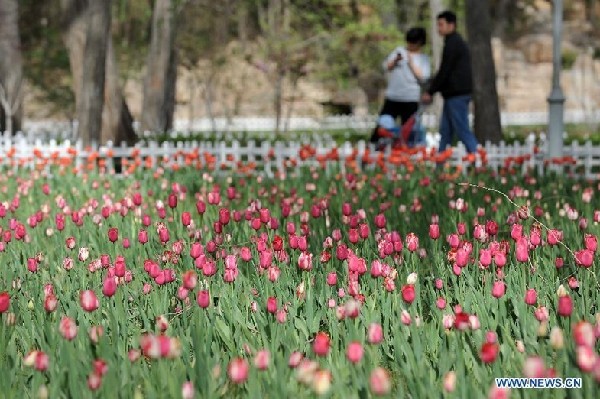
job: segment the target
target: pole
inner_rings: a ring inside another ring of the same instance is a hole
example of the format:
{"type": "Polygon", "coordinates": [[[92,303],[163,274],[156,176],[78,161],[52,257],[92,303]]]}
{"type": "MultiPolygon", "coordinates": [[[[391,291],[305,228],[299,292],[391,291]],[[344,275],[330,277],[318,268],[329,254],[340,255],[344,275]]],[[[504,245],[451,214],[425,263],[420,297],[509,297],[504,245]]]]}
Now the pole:
{"type": "Polygon", "coordinates": [[[563,153],[563,142],[564,122],[563,117],[565,97],[560,86],[561,58],[561,40],[562,30],[563,4],[562,0],[553,0],[553,70],[552,89],[550,95],[547,100],[549,105],[549,115],[548,136],[549,144],[547,156],[551,158],[561,157],[563,153]]]}

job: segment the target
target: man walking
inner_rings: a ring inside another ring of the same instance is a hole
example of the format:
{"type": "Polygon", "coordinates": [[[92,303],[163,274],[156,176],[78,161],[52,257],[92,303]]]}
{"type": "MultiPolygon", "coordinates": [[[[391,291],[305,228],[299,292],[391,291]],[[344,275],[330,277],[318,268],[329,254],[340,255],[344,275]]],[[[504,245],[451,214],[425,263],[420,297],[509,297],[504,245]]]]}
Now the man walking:
{"type": "Polygon", "coordinates": [[[439,152],[443,152],[451,144],[454,133],[462,141],[471,157],[475,155],[478,146],[478,142],[470,128],[468,118],[469,104],[471,100],[472,82],[471,60],[467,44],[456,30],[456,14],[450,11],[444,11],[437,16],[437,25],[438,33],[444,37],[444,45],[441,63],[439,70],[422,96],[422,102],[431,103],[433,94],[440,92],[444,100],[443,109],[439,128],[441,137],[439,148],[439,152]]]}

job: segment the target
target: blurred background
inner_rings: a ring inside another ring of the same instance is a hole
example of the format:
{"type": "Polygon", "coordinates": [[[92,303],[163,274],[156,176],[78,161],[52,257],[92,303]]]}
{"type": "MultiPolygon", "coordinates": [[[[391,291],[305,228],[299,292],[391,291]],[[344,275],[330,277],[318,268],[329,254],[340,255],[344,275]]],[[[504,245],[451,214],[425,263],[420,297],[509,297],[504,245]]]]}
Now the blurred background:
{"type": "MultiPolygon", "coordinates": [[[[476,50],[489,43],[491,56],[473,51],[482,61],[475,81],[492,67],[504,137],[544,128],[552,76],[552,3],[546,0],[111,0],[0,0],[0,82],[3,86],[1,130],[15,130],[58,124],[71,124],[76,120],[90,132],[90,140],[133,140],[142,131],[161,133],[174,130],[215,131],[238,124],[239,129],[273,129],[278,133],[315,126],[324,120],[353,121],[341,126],[363,136],[372,126],[371,122],[382,104],[386,80],[380,64],[388,53],[403,42],[404,32],[413,25],[428,28],[427,52],[436,64],[442,44],[434,29],[436,13],[448,8],[458,13],[458,29],[476,50]],[[94,114],[102,113],[101,131],[95,132],[94,114]]],[[[561,64],[561,83],[566,99],[566,129],[573,134],[595,139],[599,135],[600,83],[600,3],[596,0],[565,0],[561,64]]],[[[436,106],[430,108],[428,127],[435,130],[436,106]]],[[[478,126],[477,136],[485,135],[478,126]]]]}

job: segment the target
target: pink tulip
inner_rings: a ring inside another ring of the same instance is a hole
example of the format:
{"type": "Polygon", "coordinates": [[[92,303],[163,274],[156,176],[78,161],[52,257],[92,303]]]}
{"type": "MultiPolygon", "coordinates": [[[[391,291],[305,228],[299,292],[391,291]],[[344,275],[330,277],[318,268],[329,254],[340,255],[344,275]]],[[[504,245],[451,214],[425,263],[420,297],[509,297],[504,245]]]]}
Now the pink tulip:
{"type": "Polygon", "coordinates": [[[246,381],[248,377],[249,367],[247,360],[240,358],[235,358],[230,361],[227,370],[228,376],[231,381],[236,384],[242,384],[246,381]]]}
{"type": "Polygon", "coordinates": [[[351,343],[350,343],[347,348],[346,355],[349,361],[355,364],[359,363],[361,360],[363,356],[363,347],[361,343],[356,341],[351,343]]]}
{"type": "Polygon", "coordinates": [[[59,331],[63,337],[67,340],[71,341],[76,337],[78,328],[74,320],[64,315],[60,322],[59,327],[59,331]]]}
{"type": "Polygon", "coordinates": [[[537,293],[535,289],[528,289],[525,294],[525,298],[524,300],[527,305],[534,306],[537,301],[537,293]]]}
{"type": "Polygon", "coordinates": [[[595,365],[599,360],[598,356],[595,352],[593,347],[587,346],[578,346],[576,350],[576,362],[579,368],[584,372],[588,373],[593,370],[595,365]]]}
{"type": "Polygon", "coordinates": [[[37,370],[42,372],[46,371],[49,365],[49,358],[47,354],[42,351],[37,350],[28,353],[25,357],[23,361],[24,365],[29,367],[33,367],[37,370]]]}
{"type": "Polygon", "coordinates": [[[559,315],[564,317],[568,317],[571,315],[573,308],[573,302],[570,296],[566,295],[558,298],[558,313],[559,315]]]}
{"type": "Polygon", "coordinates": [[[300,363],[304,356],[301,352],[294,351],[290,356],[288,362],[288,366],[292,368],[296,368],[300,363]]]}
{"type": "Polygon", "coordinates": [[[493,283],[492,291],[492,295],[496,298],[500,298],[504,296],[506,287],[503,281],[497,281],[493,283]]]}
{"type": "Polygon", "coordinates": [[[206,308],[210,306],[210,302],[211,300],[210,295],[208,290],[199,290],[197,296],[197,301],[198,305],[202,308],[206,308]]]}
{"type": "Polygon", "coordinates": [[[117,286],[117,285],[116,281],[114,277],[107,277],[104,279],[102,291],[103,295],[107,297],[111,297],[115,294],[117,286]]]}
{"type": "Polygon", "coordinates": [[[578,321],[573,327],[573,338],[577,346],[583,346],[594,347],[596,340],[593,324],[585,321],[578,321]]]}
{"type": "Polygon", "coordinates": [[[436,307],[441,310],[445,309],[446,305],[446,300],[444,298],[440,297],[436,300],[436,307]]]}
{"type": "Polygon", "coordinates": [[[378,344],[382,342],[383,340],[383,330],[381,325],[377,323],[371,323],[368,328],[367,335],[367,341],[371,344],[378,344]]]}
{"type": "Polygon", "coordinates": [[[267,350],[261,350],[256,353],[254,360],[255,367],[260,370],[265,370],[269,367],[270,361],[270,352],[267,350]]]}
{"type": "Polygon", "coordinates": [[[193,399],[195,396],[195,390],[192,382],[191,381],[187,381],[183,383],[181,392],[182,394],[182,399],[193,399]]]}
{"type": "Polygon", "coordinates": [[[389,394],[391,390],[392,386],[392,382],[389,373],[384,369],[380,367],[376,367],[371,373],[369,381],[370,383],[370,388],[374,395],[381,396],[389,394]]]}
{"type": "Polygon", "coordinates": [[[523,373],[524,377],[529,378],[540,378],[545,377],[546,371],[545,365],[543,359],[538,356],[529,356],[525,361],[523,367],[523,373]]]}
{"type": "Polygon", "coordinates": [[[91,312],[95,310],[99,307],[99,302],[94,291],[90,290],[85,290],[80,293],[80,304],[83,309],[88,312],[91,312]]]}
{"type": "Polygon", "coordinates": [[[594,252],[588,249],[585,249],[581,250],[575,251],[575,258],[577,265],[581,266],[585,268],[588,268],[592,266],[594,259],[594,252]]]}

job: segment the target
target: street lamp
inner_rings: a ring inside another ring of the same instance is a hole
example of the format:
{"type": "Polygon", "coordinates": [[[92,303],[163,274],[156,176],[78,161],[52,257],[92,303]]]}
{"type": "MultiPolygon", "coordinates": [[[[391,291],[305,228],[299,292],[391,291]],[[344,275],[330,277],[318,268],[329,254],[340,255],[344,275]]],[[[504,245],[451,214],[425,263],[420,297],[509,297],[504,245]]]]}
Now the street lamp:
{"type": "Polygon", "coordinates": [[[549,105],[548,136],[549,143],[548,154],[549,158],[554,158],[562,156],[563,148],[563,142],[564,122],[563,117],[565,97],[560,86],[561,58],[561,40],[563,16],[563,4],[562,0],[552,0],[553,16],[553,69],[552,90],[547,100],[549,105]]]}

